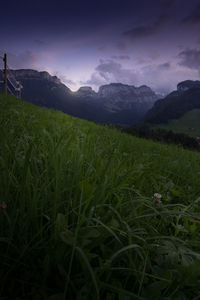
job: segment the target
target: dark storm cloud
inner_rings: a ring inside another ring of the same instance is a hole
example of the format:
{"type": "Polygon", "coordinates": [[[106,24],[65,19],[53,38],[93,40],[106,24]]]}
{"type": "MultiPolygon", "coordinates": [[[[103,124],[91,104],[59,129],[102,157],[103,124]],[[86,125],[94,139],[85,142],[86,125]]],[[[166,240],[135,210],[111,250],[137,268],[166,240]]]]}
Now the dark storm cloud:
{"type": "Polygon", "coordinates": [[[168,62],[158,65],[158,69],[161,70],[169,70],[171,68],[171,64],[168,62]]]}
{"type": "MultiPolygon", "coordinates": [[[[93,72],[89,80],[85,82],[81,82],[81,84],[88,84],[96,87],[114,82],[120,82],[124,84],[134,85],[135,86],[139,86],[145,84],[151,87],[156,91],[160,93],[165,94],[169,93],[170,91],[174,89],[177,82],[177,72],[173,68],[170,62],[167,62],[159,65],[153,64],[146,65],[140,69],[140,72],[132,68],[128,69],[123,66],[123,65],[112,60],[100,60],[99,65],[95,68],[95,72],[93,72]],[[168,75],[170,71],[170,77],[168,75]]],[[[186,79],[184,77],[180,79],[186,79]]]]}
{"type": "Polygon", "coordinates": [[[198,49],[186,49],[178,54],[178,56],[180,59],[179,65],[184,66],[190,69],[199,70],[200,70],[200,50],[198,49]]]}
{"type": "Polygon", "coordinates": [[[96,70],[103,73],[103,74],[110,73],[114,73],[114,74],[119,70],[121,69],[121,64],[115,62],[111,60],[100,60],[100,64],[96,67],[96,70]]]}
{"type": "Polygon", "coordinates": [[[170,18],[166,15],[161,15],[153,24],[149,24],[140,26],[137,26],[129,30],[122,33],[122,34],[124,37],[128,37],[132,42],[136,41],[140,39],[143,39],[158,33],[163,27],[169,19],[170,18]]]}
{"type": "Polygon", "coordinates": [[[192,14],[190,14],[183,19],[183,23],[194,24],[200,23],[200,4],[198,4],[195,8],[191,13],[192,14]]]}
{"type": "Polygon", "coordinates": [[[130,56],[126,55],[120,55],[118,56],[113,56],[110,58],[117,60],[130,60],[130,56]]]}
{"type": "Polygon", "coordinates": [[[112,78],[116,80],[117,82],[121,81],[123,82],[130,83],[134,81],[132,80],[136,80],[136,74],[131,70],[123,68],[122,65],[111,60],[107,60],[107,61],[100,60],[100,64],[96,67],[96,71],[98,71],[101,76],[106,80],[112,79],[112,78]]]}
{"type": "Polygon", "coordinates": [[[38,58],[36,54],[33,51],[27,50],[18,55],[11,53],[8,52],[7,54],[8,64],[9,68],[15,69],[30,68],[35,68],[38,62],[38,58]]]}
{"type": "Polygon", "coordinates": [[[100,60],[100,64],[95,68],[95,72],[92,74],[90,80],[87,81],[86,84],[96,85],[100,85],[113,82],[121,82],[127,84],[136,84],[137,82],[137,77],[136,73],[132,70],[124,68],[123,67],[120,63],[115,62],[112,60],[100,60]]]}

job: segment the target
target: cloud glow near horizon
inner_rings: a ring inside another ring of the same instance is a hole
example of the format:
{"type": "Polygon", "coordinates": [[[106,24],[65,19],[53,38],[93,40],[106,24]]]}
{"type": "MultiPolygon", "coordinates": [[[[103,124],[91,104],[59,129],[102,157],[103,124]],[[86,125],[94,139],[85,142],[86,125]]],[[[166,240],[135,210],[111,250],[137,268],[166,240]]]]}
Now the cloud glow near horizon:
{"type": "MultiPolygon", "coordinates": [[[[164,0],[116,1],[110,0],[108,4],[105,0],[95,2],[87,0],[83,3],[82,1],[69,2],[57,0],[56,4],[49,4],[46,0],[41,3],[37,1],[29,5],[24,1],[19,1],[17,6],[13,0],[13,8],[8,17],[2,17],[0,21],[1,26],[4,30],[0,37],[1,41],[1,53],[8,52],[8,65],[13,69],[26,68],[36,69],[40,71],[45,70],[51,74],[59,77],[63,83],[73,90],[77,90],[80,86],[89,85],[97,90],[100,85],[116,82],[137,86],[145,84],[160,93],[167,93],[175,89],[178,82],[188,79],[196,80],[200,79],[200,0],[189,1],[185,0],[164,0]]],[[[3,3],[3,10],[9,10],[9,4],[3,3]]]]}

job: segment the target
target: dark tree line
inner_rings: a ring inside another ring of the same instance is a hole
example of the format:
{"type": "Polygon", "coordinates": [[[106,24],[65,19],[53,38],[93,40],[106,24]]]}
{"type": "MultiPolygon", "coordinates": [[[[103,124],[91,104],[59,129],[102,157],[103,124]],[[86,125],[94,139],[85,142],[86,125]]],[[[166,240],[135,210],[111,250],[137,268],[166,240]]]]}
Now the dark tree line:
{"type": "Polygon", "coordinates": [[[188,149],[200,151],[200,146],[196,139],[187,135],[183,133],[175,133],[170,130],[171,131],[168,131],[164,129],[152,129],[147,126],[140,128],[132,128],[134,127],[125,128],[121,129],[122,131],[137,137],[149,139],[156,141],[163,142],[169,144],[174,144],[179,145],[186,149],[188,149]]]}

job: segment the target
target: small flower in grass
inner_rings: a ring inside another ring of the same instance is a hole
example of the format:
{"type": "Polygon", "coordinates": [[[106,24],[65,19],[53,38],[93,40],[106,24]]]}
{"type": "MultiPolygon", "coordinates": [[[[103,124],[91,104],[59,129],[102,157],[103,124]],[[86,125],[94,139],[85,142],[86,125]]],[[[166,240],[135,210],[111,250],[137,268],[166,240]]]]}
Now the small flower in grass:
{"type": "Polygon", "coordinates": [[[156,204],[161,204],[162,200],[161,202],[162,196],[162,195],[158,193],[154,193],[153,197],[156,204]]]}
{"type": "Polygon", "coordinates": [[[0,202],[0,210],[6,210],[7,208],[7,204],[3,201],[4,202],[0,202]]]}

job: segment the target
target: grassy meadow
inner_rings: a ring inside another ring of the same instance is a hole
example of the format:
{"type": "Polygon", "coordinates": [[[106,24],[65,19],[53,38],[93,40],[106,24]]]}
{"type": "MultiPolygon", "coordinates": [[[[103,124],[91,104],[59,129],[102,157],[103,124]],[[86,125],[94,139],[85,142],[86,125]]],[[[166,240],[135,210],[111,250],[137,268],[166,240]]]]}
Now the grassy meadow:
{"type": "Polygon", "coordinates": [[[53,300],[76,299],[103,299],[108,300],[147,299],[153,300],[162,299],[167,300],[200,299],[200,158],[200,154],[180,148],[133,137],[105,126],[101,126],[51,110],[40,108],[10,96],[1,96],[0,96],[0,277],[0,299],[44,299],[53,300]],[[161,203],[154,201],[154,192],[162,195],[161,203]]]}
{"type": "Polygon", "coordinates": [[[200,136],[200,109],[194,109],[190,111],[189,111],[179,119],[175,120],[171,120],[165,125],[166,124],[156,126],[155,128],[162,128],[167,130],[171,130],[176,133],[184,133],[190,136],[195,138],[198,136],[200,136]],[[193,131],[192,129],[193,127],[193,131]]]}

